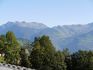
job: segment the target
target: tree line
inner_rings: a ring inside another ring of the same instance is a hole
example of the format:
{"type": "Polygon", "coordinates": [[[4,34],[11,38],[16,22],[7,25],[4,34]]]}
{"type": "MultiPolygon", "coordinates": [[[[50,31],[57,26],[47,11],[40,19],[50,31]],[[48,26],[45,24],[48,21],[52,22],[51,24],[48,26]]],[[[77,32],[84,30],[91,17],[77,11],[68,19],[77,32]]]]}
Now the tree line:
{"type": "Polygon", "coordinates": [[[6,35],[0,35],[0,54],[4,54],[4,56],[0,56],[0,62],[13,64],[22,66],[32,68],[38,70],[93,70],[93,51],[90,51],[80,50],[76,52],[72,53],[70,53],[68,49],[63,49],[62,51],[60,50],[56,50],[56,49],[53,45],[49,37],[44,35],[44,36],[39,37],[35,37],[34,41],[32,43],[24,45],[22,45],[26,47],[25,48],[20,46],[20,43],[18,42],[14,33],[9,31],[9,32],[6,33],[6,35]],[[32,48],[27,49],[26,46],[32,48]]]}

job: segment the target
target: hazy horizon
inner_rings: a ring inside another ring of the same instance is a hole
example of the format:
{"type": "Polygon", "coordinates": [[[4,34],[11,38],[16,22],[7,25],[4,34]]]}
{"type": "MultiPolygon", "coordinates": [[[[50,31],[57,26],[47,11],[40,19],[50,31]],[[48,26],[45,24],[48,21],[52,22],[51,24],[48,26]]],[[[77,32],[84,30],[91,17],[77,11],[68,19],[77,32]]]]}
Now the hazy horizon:
{"type": "Polygon", "coordinates": [[[63,26],[62,25],[82,24],[87,24],[93,22],[93,1],[91,0],[50,0],[52,1],[48,0],[37,0],[39,1],[33,0],[0,0],[0,25],[5,23],[9,21],[21,21],[32,22],[36,22],[43,23],[48,26],[51,27],[59,25],[63,26]]]}

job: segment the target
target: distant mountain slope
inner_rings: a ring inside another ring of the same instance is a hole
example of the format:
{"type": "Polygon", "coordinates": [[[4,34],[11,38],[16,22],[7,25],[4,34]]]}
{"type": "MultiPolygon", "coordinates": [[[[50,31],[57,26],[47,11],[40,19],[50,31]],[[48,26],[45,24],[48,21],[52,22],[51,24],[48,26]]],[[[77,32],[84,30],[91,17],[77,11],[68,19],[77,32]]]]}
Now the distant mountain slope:
{"type": "Polygon", "coordinates": [[[68,38],[63,41],[65,43],[60,44],[63,46],[69,46],[70,50],[75,51],[78,49],[89,50],[93,50],[93,31],[90,31],[90,32],[80,35],[68,38]]]}
{"type": "Polygon", "coordinates": [[[13,31],[16,35],[18,38],[22,38],[31,40],[32,38],[33,40],[34,36],[36,36],[37,33],[46,28],[47,28],[47,26],[43,24],[34,22],[28,22],[30,23],[22,22],[9,22],[1,26],[0,27],[0,34],[3,34],[7,32],[8,31],[13,31]]]}
{"type": "Polygon", "coordinates": [[[93,23],[91,23],[84,25],[72,25],[56,26],[51,28],[41,23],[33,22],[8,22],[5,24],[0,26],[0,34],[3,34],[7,32],[8,31],[12,31],[16,34],[17,38],[21,38],[26,39],[33,41],[34,39],[34,37],[43,36],[41,35],[46,35],[50,36],[50,38],[52,41],[54,45],[57,49],[69,48],[70,50],[75,51],[79,49],[86,49],[84,50],[88,49],[86,50],[91,49],[93,49],[93,42],[92,44],[93,40],[93,23]]]}

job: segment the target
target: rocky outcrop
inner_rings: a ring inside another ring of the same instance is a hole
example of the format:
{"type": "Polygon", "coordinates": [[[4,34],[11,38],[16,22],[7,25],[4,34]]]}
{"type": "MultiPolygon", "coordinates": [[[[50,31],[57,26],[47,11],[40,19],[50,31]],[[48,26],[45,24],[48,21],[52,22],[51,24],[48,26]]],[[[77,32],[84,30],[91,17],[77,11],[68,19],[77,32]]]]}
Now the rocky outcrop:
{"type": "Polygon", "coordinates": [[[1,69],[0,70],[36,70],[34,69],[29,68],[18,66],[9,64],[1,63],[0,62],[0,67],[1,69]]]}

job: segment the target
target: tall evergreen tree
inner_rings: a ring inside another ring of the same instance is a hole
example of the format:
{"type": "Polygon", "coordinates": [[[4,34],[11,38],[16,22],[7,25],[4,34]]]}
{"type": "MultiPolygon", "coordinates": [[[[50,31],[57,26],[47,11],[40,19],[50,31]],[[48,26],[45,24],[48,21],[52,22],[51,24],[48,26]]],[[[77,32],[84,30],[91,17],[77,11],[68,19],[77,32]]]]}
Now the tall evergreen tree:
{"type": "Polygon", "coordinates": [[[57,70],[55,69],[60,70],[65,70],[66,68],[65,64],[64,63],[64,55],[63,55],[60,53],[56,53],[56,51],[52,43],[51,42],[51,41],[48,36],[44,36],[46,35],[43,36],[39,38],[36,38],[34,42],[33,43],[33,48],[30,56],[31,58],[32,67],[37,69],[40,70],[57,70]],[[60,57],[59,59],[57,58],[60,57]]]}
{"type": "Polygon", "coordinates": [[[6,33],[6,38],[7,42],[5,46],[6,46],[5,51],[5,59],[7,63],[16,64],[20,63],[19,62],[20,57],[19,52],[20,52],[20,48],[15,35],[14,34],[14,33],[9,31],[9,32],[6,33]]]}
{"type": "Polygon", "coordinates": [[[39,68],[41,67],[42,63],[42,49],[41,49],[39,41],[35,41],[33,47],[32,51],[31,52],[31,56],[30,54],[31,58],[32,68],[40,69],[39,68]]]}

